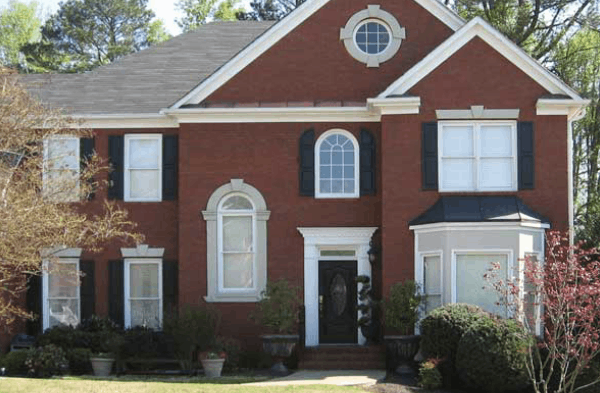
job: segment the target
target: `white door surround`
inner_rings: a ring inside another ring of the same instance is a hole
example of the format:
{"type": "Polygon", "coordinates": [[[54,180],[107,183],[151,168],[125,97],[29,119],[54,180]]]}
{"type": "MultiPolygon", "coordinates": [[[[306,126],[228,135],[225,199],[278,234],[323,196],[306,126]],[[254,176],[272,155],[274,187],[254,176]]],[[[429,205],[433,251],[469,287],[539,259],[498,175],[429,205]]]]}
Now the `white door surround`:
{"type": "MultiPolygon", "coordinates": [[[[371,237],[378,227],[298,227],[298,231],[304,236],[304,294],[305,316],[305,346],[319,346],[319,340],[319,265],[321,250],[354,250],[357,263],[357,274],[371,276],[371,267],[367,252],[370,247],[371,237]]],[[[366,338],[358,330],[358,343],[362,345],[366,343],[366,338]]]]}

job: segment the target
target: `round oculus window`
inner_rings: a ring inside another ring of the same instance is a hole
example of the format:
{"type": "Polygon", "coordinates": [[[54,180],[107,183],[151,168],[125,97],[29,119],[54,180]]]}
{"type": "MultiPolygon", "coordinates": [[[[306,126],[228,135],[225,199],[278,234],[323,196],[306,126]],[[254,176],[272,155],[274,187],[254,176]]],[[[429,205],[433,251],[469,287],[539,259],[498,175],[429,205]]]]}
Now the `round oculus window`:
{"type": "Polygon", "coordinates": [[[391,35],[389,27],[385,24],[378,20],[370,19],[359,24],[355,31],[354,37],[354,41],[360,51],[368,55],[376,55],[384,52],[389,47],[391,39],[391,35]]]}

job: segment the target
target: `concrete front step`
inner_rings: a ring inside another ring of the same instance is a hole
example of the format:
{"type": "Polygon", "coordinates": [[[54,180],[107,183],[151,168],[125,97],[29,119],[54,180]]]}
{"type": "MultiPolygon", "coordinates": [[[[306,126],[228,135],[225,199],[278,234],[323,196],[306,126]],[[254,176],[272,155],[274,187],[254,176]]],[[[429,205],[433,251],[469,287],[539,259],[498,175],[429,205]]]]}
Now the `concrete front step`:
{"type": "Polygon", "coordinates": [[[335,346],[327,345],[325,346],[306,348],[301,351],[299,367],[301,369],[316,370],[332,370],[339,369],[343,370],[362,369],[385,369],[385,348],[382,346],[355,346],[343,345],[335,346]]]}

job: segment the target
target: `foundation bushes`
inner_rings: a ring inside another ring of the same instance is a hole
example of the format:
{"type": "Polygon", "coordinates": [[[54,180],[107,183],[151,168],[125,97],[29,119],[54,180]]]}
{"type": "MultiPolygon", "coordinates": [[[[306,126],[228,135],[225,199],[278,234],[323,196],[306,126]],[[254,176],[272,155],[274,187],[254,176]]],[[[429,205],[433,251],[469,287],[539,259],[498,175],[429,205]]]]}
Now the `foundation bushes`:
{"type": "Polygon", "coordinates": [[[477,321],[464,333],[459,342],[456,355],[456,368],[461,379],[466,386],[483,392],[496,393],[521,390],[527,387],[529,380],[526,368],[527,354],[529,346],[533,344],[533,340],[524,327],[518,322],[514,320],[506,320],[490,316],[486,316],[477,321]]]}
{"type": "Polygon", "coordinates": [[[22,376],[27,375],[28,369],[25,363],[27,359],[29,351],[27,350],[15,350],[17,351],[12,351],[3,356],[2,357],[0,367],[5,369],[6,375],[13,376],[22,376]]]}

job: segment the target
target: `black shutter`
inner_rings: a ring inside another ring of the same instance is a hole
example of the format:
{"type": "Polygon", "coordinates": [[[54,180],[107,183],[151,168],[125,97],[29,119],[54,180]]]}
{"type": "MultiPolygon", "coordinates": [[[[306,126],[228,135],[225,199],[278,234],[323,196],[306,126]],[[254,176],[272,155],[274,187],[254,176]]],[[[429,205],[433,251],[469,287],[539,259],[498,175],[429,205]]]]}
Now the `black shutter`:
{"type": "Polygon", "coordinates": [[[178,169],[178,139],[177,135],[165,135],[163,138],[163,153],[162,158],[163,162],[162,183],[162,200],[177,200],[178,169]]]}
{"type": "MultiPolygon", "coordinates": [[[[80,153],[81,171],[85,170],[87,163],[91,158],[94,154],[95,144],[94,138],[80,138],[80,153]]],[[[88,200],[92,200],[95,195],[92,189],[87,197],[88,200]]],[[[93,183],[93,179],[90,179],[90,183],[93,183]]]]}
{"type": "Polygon", "coordinates": [[[360,134],[360,195],[374,195],[376,192],[376,150],[375,139],[372,133],[366,129],[361,129],[360,134]]]}
{"type": "Polygon", "coordinates": [[[27,321],[26,325],[27,335],[36,335],[42,332],[42,278],[38,275],[29,275],[27,278],[26,303],[27,307],[27,311],[34,314],[34,319],[28,320],[27,321]]]}
{"type": "Polygon", "coordinates": [[[423,123],[422,128],[422,186],[424,190],[438,190],[438,130],[436,121],[431,123],[423,123]]]}
{"type": "Polygon", "coordinates": [[[315,134],[314,129],[309,129],[303,133],[299,141],[300,166],[299,175],[300,195],[307,196],[314,196],[315,190],[314,184],[315,180],[314,141],[315,134]]]}
{"type": "Polygon", "coordinates": [[[163,318],[167,318],[177,313],[178,299],[178,261],[163,261],[163,318]]]}
{"type": "Polygon", "coordinates": [[[109,161],[111,165],[111,171],[109,174],[109,181],[108,198],[111,199],[123,200],[124,188],[124,140],[123,136],[109,136],[109,161]]]}
{"type": "Polygon", "coordinates": [[[518,122],[518,186],[519,190],[529,189],[533,189],[535,179],[534,172],[534,137],[533,122],[518,122]]]}
{"type": "Polygon", "coordinates": [[[121,326],[124,326],[124,265],[122,260],[110,260],[109,265],[109,317],[115,322],[121,326]]]}
{"type": "Polygon", "coordinates": [[[94,261],[80,261],[80,269],[83,274],[81,277],[80,291],[81,313],[81,320],[89,319],[91,317],[95,314],[95,266],[94,261]]]}

